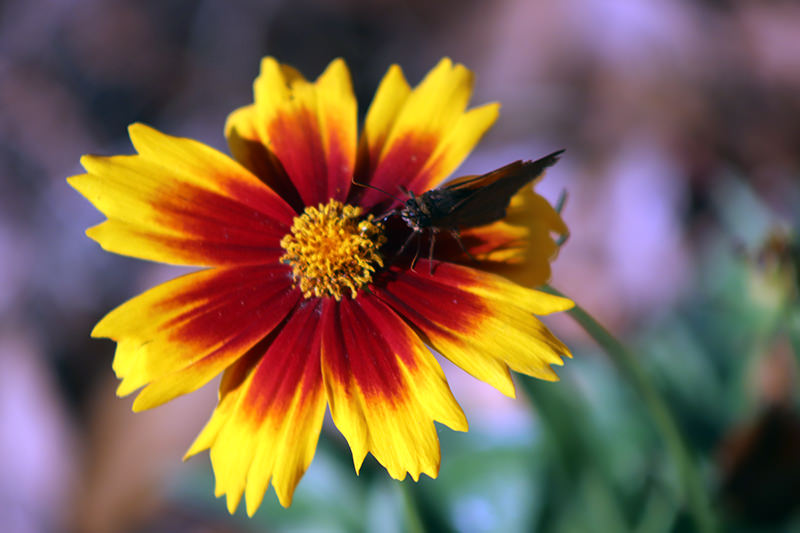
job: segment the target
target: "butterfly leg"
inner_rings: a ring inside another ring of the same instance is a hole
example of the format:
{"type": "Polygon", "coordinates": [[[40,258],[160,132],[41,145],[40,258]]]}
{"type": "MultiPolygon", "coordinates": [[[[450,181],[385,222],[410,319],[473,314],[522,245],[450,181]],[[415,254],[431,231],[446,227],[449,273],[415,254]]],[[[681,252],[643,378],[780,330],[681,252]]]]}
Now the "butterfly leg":
{"type": "Polygon", "coordinates": [[[435,229],[431,229],[430,234],[430,241],[428,258],[429,262],[429,274],[433,275],[433,254],[436,237],[437,232],[435,229]]]}
{"type": "MultiPolygon", "coordinates": [[[[414,257],[412,261],[411,268],[412,271],[415,271],[415,265],[418,259],[420,251],[421,245],[421,238],[417,238],[417,244],[415,253],[414,257]]],[[[417,232],[413,233],[416,234],[417,232]]]]}
{"type": "Polygon", "coordinates": [[[461,239],[460,232],[455,229],[450,231],[450,233],[458,243],[461,249],[464,253],[466,255],[473,261],[477,262],[478,260],[474,255],[467,250],[461,239]]]}
{"type": "Polygon", "coordinates": [[[409,234],[409,236],[408,237],[399,250],[397,251],[395,255],[398,256],[402,254],[405,250],[411,241],[417,234],[419,232],[413,231],[409,234]]]}

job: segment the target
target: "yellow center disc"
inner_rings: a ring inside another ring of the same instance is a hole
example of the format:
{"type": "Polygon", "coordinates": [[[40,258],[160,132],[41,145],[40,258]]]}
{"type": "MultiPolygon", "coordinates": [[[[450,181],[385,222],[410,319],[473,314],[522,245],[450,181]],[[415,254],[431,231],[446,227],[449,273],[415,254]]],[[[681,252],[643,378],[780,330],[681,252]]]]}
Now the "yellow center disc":
{"type": "Polygon", "coordinates": [[[382,224],[374,221],[372,215],[362,219],[362,209],[330,199],[329,204],[306,208],[302,215],[295,217],[290,233],[284,236],[280,243],[285,252],[280,261],[291,266],[296,286],[300,287],[305,297],[332,297],[339,301],[347,289],[353,299],[360,288],[371,282],[376,267],[383,267],[383,261],[378,251],[385,240],[382,224]]]}

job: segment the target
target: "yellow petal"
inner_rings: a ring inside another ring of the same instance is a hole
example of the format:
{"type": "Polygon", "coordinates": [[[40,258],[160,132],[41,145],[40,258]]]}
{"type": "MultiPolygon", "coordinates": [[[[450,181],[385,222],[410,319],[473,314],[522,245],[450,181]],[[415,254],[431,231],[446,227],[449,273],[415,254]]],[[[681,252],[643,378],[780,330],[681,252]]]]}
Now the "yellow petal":
{"type": "Polygon", "coordinates": [[[271,188],[297,211],[302,211],[303,204],[296,189],[286,173],[277,157],[267,147],[267,139],[262,139],[259,129],[259,121],[255,104],[251,104],[237,109],[228,116],[225,126],[225,133],[231,153],[235,159],[271,188]]]}
{"type": "Polygon", "coordinates": [[[474,268],[499,274],[525,287],[535,287],[543,285],[550,279],[551,272],[550,263],[556,258],[559,248],[553,236],[568,236],[568,230],[560,216],[548,202],[529,187],[524,187],[512,199],[505,219],[486,226],[468,229],[461,232],[461,239],[472,256],[478,259],[478,264],[466,256],[460,248],[451,245],[449,250],[439,248],[442,252],[451,251],[449,257],[453,260],[474,268]]]}
{"type": "Polygon", "coordinates": [[[435,272],[430,275],[427,260],[419,260],[416,272],[397,269],[382,282],[377,282],[373,288],[376,295],[417,328],[434,348],[458,366],[511,397],[515,391],[506,367],[545,380],[558,380],[550,365],[562,365],[562,356],[570,356],[569,351],[533,314],[545,314],[568,309],[574,304],[569,300],[522,287],[499,276],[460,266],[444,263],[437,264],[435,272]]]}
{"type": "Polygon", "coordinates": [[[286,315],[301,296],[292,289],[290,275],[284,266],[265,266],[206,270],[180,277],[151,289],[113,310],[96,325],[91,334],[96,337],[108,337],[118,342],[113,367],[118,377],[122,378],[118,391],[120,395],[128,394],[141,387],[147,385],[134,403],[134,410],[146,409],[198,388],[218,374],[269,333],[286,315]]]}
{"type": "Polygon", "coordinates": [[[265,251],[278,249],[281,236],[288,230],[295,212],[270,189],[228,157],[195,141],[167,136],[143,125],[131,125],[130,133],[139,155],[110,157],[84,156],[81,161],[88,173],[68,178],[69,183],[91,201],[110,220],[86,232],[107,250],[136,257],[170,263],[203,266],[264,263],[265,251]]]}
{"type": "Polygon", "coordinates": [[[410,93],[411,89],[404,76],[401,68],[397,65],[392,65],[389,69],[380,83],[366,116],[359,148],[359,165],[363,168],[358,171],[357,176],[369,176],[374,170],[395,120],[410,93]]]}
{"type": "MultiPolygon", "coordinates": [[[[499,105],[491,104],[465,112],[472,91],[473,75],[468,69],[445,58],[434,67],[416,88],[410,91],[398,67],[389,70],[368,113],[364,136],[360,147],[358,180],[392,193],[399,185],[419,193],[431,188],[448,176],[463,160],[496,119],[499,105]]],[[[362,204],[370,207],[387,202],[375,189],[362,192],[362,204]]]]}
{"type": "Polygon", "coordinates": [[[265,491],[271,482],[282,505],[288,507],[291,503],[294,489],[313,458],[325,410],[325,401],[320,370],[319,336],[317,302],[300,305],[273,342],[261,352],[242,359],[242,363],[230,369],[220,388],[220,404],[206,427],[187,453],[187,457],[209,447],[216,480],[216,496],[226,495],[229,512],[234,512],[243,494],[246,498],[248,515],[253,515],[261,503],[265,491]]]}
{"type": "MultiPolygon", "coordinates": [[[[315,205],[331,198],[344,202],[350,187],[355,164],[357,129],[357,106],[351,85],[349,72],[343,60],[334,60],[314,83],[310,83],[293,70],[280,66],[273,58],[265,58],[262,63],[262,71],[254,84],[255,112],[255,129],[258,138],[279,161],[305,205],[315,205]]],[[[240,111],[228,124],[235,125],[251,119],[243,118],[248,111],[240,111]]],[[[253,127],[243,125],[239,135],[253,135],[253,127]]]]}
{"type": "Polygon", "coordinates": [[[403,479],[408,472],[416,481],[422,473],[434,478],[438,473],[440,456],[438,439],[434,420],[444,423],[456,430],[466,431],[467,423],[463,413],[453,397],[441,368],[413,331],[393,312],[377,299],[364,295],[355,300],[344,299],[340,302],[328,302],[323,312],[323,373],[326,393],[334,421],[351,446],[357,472],[367,452],[371,452],[395,479],[403,479]]]}

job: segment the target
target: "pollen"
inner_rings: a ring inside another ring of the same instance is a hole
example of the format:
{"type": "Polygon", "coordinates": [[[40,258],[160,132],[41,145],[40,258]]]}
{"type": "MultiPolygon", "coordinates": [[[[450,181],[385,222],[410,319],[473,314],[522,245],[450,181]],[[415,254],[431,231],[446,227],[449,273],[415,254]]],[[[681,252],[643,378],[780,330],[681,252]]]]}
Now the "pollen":
{"type": "Polygon", "coordinates": [[[332,297],[338,301],[348,292],[354,299],[358,290],[371,282],[376,269],[384,266],[379,250],[386,239],[383,233],[383,226],[371,216],[363,217],[361,208],[331,200],[326,205],[320,204],[316,207],[307,207],[301,215],[295,217],[290,232],[284,236],[280,243],[285,252],[280,261],[291,266],[295,283],[301,290],[305,298],[320,297],[332,297]]]}

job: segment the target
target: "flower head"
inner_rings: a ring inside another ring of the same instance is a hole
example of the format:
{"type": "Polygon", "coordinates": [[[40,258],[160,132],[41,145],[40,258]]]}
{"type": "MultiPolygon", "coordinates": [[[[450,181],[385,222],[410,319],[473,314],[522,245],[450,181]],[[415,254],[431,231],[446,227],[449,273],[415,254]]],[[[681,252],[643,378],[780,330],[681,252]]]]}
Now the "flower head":
{"type": "Polygon", "coordinates": [[[571,301],[527,288],[544,283],[550,275],[549,262],[557,250],[551,234],[567,232],[557,212],[528,186],[513,198],[506,219],[460,232],[467,254],[447,235],[437,240],[433,264],[421,257],[413,269],[414,249],[401,246],[412,230],[397,217],[380,217],[400,203],[382,192],[405,188],[417,195],[437,185],[456,168],[498,116],[496,103],[468,110],[472,73],[444,58],[413,90],[397,66],[391,67],[381,83],[357,139],[356,104],[346,63],[336,59],[314,83],[291,68],[266,57],[254,85],[255,103],[231,113],[225,131],[234,159],[193,140],[172,137],[137,123],[129,128],[136,155],[81,158],[86,171],[68,181],[108,217],[86,233],[108,251],[165,263],[209,267],[156,286],[105,315],[91,334],[118,342],[112,368],[121,380],[117,394],[126,395],[140,389],[133,410],[145,410],[197,389],[222,372],[218,406],[186,456],[209,449],[219,495],[226,494],[231,513],[245,494],[249,515],[256,511],[270,482],[285,507],[314,454],[326,406],[351,447],[356,471],[370,452],[395,478],[437,476],[440,454],[434,420],[462,432],[468,425],[429,346],[474,376],[513,397],[510,369],[547,380],[558,379],[549,366],[570,353],[535,316],[571,308],[571,301]]]}

